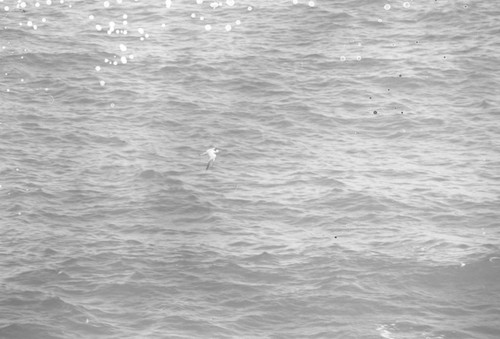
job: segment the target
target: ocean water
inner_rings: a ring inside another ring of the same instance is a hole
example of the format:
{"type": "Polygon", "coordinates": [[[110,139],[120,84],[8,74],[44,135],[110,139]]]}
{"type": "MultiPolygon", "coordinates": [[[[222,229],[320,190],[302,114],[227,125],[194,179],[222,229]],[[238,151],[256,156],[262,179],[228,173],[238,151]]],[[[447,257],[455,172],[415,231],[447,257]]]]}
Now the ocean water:
{"type": "Polygon", "coordinates": [[[500,142],[499,1],[448,0],[380,1],[331,0],[301,1],[144,1],[1,1],[0,13],[0,338],[234,338],[491,339],[500,337],[500,142]],[[200,154],[213,145],[221,149],[213,168],[204,170],[208,159],[200,154]]]}

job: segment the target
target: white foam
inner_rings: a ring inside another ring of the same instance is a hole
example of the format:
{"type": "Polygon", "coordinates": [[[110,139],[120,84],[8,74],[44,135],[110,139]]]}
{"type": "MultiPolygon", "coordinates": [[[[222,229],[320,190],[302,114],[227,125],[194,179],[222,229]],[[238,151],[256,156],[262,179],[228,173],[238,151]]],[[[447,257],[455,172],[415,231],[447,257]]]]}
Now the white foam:
{"type": "Polygon", "coordinates": [[[377,329],[377,330],[382,338],[389,339],[394,339],[393,334],[387,329],[388,327],[388,325],[380,325],[377,329]]]}

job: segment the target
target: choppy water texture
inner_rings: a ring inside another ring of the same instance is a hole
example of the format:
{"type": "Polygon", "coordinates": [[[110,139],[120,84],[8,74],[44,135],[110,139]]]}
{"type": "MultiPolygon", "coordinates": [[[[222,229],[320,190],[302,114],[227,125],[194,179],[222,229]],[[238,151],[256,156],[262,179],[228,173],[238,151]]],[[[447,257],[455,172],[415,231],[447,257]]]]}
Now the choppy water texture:
{"type": "Polygon", "coordinates": [[[28,1],[0,0],[0,338],[289,338],[484,339],[500,337],[499,131],[500,77],[498,60],[500,1],[425,0],[419,1],[230,1],[28,1]],[[198,155],[214,144],[221,149],[213,168],[205,172],[207,157],[198,155]]]}

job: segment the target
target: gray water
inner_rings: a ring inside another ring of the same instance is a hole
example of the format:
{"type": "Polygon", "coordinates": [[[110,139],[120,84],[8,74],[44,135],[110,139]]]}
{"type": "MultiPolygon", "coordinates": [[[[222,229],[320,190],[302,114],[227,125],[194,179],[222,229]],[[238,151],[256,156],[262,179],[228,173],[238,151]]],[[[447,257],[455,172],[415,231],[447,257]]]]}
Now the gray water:
{"type": "Polygon", "coordinates": [[[216,7],[209,1],[108,1],[40,1],[3,0],[0,5],[0,338],[295,338],[477,339],[500,338],[500,203],[500,114],[499,29],[500,3],[496,1],[270,1],[227,1],[216,7]],[[199,155],[212,145],[221,148],[213,167],[205,171],[207,157],[199,155]]]}

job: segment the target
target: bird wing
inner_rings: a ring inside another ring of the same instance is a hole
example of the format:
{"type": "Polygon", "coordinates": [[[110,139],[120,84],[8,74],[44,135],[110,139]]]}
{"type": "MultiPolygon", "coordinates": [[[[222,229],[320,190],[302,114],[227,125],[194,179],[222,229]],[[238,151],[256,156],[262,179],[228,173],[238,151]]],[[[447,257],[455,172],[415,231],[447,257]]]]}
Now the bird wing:
{"type": "Polygon", "coordinates": [[[206,171],[207,170],[212,166],[213,166],[213,164],[215,160],[216,159],[210,159],[206,167],[206,171]]]}

